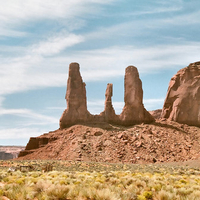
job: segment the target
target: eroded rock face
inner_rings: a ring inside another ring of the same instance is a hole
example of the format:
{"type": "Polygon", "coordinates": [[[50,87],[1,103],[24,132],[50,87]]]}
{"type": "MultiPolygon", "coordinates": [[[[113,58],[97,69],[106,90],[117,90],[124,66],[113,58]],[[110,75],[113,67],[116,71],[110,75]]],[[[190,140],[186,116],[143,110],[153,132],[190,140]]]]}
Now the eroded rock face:
{"type": "Polygon", "coordinates": [[[154,118],[155,119],[160,119],[161,117],[162,109],[159,109],[150,111],[149,112],[154,118]]]}
{"type": "Polygon", "coordinates": [[[44,134],[38,137],[32,137],[30,138],[28,143],[27,144],[25,149],[21,151],[20,152],[18,156],[19,157],[20,157],[30,154],[36,149],[37,149],[41,148],[45,146],[49,143],[53,142],[53,141],[57,140],[57,137],[53,136],[55,137],[49,137],[47,133],[45,134],[44,134]]]}
{"type": "Polygon", "coordinates": [[[162,111],[162,116],[160,117],[169,119],[169,120],[190,125],[200,126],[200,62],[196,62],[189,65],[189,66],[178,71],[176,75],[172,77],[171,81],[170,81],[168,90],[167,94],[162,111]]]}
{"type": "Polygon", "coordinates": [[[67,102],[67,108],[63,113],[60,120],[60,128],[62,129],[78,123],[85,122],[89,120],[90,114],[87,110],[86,94],[85,83],[84,83],[80,74],[80,68],[78,63],[71,63],[69,66],[69,72],[68,76],[67,89],[65,98],[67,102]]]}
{"type": "Polygon", "coordinates": [[[98,115],[92,115],[88,112],[87,108],[86,93],[85,84],[82,80],[80,73],[79,63],[71,63],[69,67],[69,75],[67,85],[66,99],[67,103],[67,109],[63,113],[60,120],[60,128],[63,129],[72,125],[84,123],[110,123],[122,125],[132,125],[138,123],[149,123],[154,121],[154,118],[148,113],[144,107],[143,103],[143,96],[142,83],[139,77],[139,75],[136,67],[130,66],[126,68],[125,81],[125,105],[123,111],[121,115],[116,115],[112,104],[113,86],[110,82],[107,86],[105,97],[105,108],[103,112],[98,115]]]}
{"type": "Polygon", "coordinates": [[[133,66],[130,66],[126,68],[125,75],[125,94],[124,99],[125,105],[121,114],[120,115],[120,119],[122,124],[125,125],[131,125],[142,122],[149,123],[154,121],[154,119],[144,107],[143,102],[143,96],[142,83],[139,77],[139,74],[137,68],[133,66]]]}

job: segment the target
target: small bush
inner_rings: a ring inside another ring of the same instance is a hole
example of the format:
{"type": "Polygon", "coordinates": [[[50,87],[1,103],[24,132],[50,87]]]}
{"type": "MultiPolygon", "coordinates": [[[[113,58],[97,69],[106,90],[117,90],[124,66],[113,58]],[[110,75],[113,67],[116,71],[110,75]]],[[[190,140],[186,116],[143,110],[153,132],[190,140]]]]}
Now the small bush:
{"type": "Polygon", "coordinates": [[[142,195],[147,199],[152,199],[153,196],[151,191],[145,191],[145,193],[144,191],[142,195]]]}

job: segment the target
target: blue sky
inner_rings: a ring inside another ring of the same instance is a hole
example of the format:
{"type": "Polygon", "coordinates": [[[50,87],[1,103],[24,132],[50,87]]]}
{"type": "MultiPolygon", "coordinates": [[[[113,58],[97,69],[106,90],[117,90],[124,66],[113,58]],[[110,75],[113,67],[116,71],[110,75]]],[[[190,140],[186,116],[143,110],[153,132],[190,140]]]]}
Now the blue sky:
{"type": "Polygon", "coordinates": [[[68,0],[7,0],[1,2],[0,13],[0,130],[0,145],[25,145],[31,136],[36,136],[59,128],[59,118],[66,107],[65,96],[68,69],[68,65],[72,62],[80,63],[82,78],[86,82],[88,109],[92,114],[100,113],[104,108],[104,98],[107,83],[114,83],[113,104],[117,113],[121,113],[123,106],[124,78],[125,68],[131,64],[138,68],[143,85],[144,97],[144,104],[147,110],[162,108],[170,79],[178,70],[193,62],[200,61],[200,0],[156,0],[152,1],[146,0],[68,0]]]}

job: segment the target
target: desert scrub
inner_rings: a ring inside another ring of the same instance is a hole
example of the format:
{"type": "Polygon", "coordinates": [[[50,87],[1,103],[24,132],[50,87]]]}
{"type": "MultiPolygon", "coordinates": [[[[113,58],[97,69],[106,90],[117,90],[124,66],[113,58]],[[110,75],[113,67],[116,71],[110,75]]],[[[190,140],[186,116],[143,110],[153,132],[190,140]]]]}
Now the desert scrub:
{"type": "MultiPolygon", "coordinates": [[[[200,199],[200,174],[198,169],[185,167],[173,167],[162,165],[129,165],[101,163],[96,163],[57,161],[47,162],[50,163],[54,163],[54,171],[46,172],[36,171],[23,173],[19,171],[8,173],[6,168],[0,168],[0,197],[4,195],[13,200],[29,200],[33,199],[44,200],[87,200],[146,200],[150,199],[155,200],[196,200],[200,199]]],[[[8,167],[15,165],[29,165],[29,161],[17,162],[7,162],[8,167]]],[[[38,161],[36,162],[30,161],[37,166],[44,165],[46,161],[38,161]]],[[[3,162],[4,166],[6,162],[3,162]]]]}

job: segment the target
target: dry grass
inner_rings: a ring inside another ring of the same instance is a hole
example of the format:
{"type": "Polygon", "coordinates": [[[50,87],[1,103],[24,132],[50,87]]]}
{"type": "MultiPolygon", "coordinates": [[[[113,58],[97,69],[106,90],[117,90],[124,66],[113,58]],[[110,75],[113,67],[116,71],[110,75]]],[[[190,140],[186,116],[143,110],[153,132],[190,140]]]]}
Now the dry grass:
{"type": "Polygon", "coordinates": [[[7,197],[8,199],[17,200],[146,200],[150,199],[157,200],[196,200],[200,199],[200,172],[198,168],[194,168],[179,166],[155,165],[129,165],[101,163],[72,162],[66,161],[16,161],[0,161],[0,199],[7,197]],[[8,172],[8,168],[12,166],[27,165],[35,165],[36,170],[31,172],[20,172],[19,170],[14,172],[8,172]],[[42,172],[42,166],[50,162],[53,166],[53,171],[46,172],[42,172]]]}

